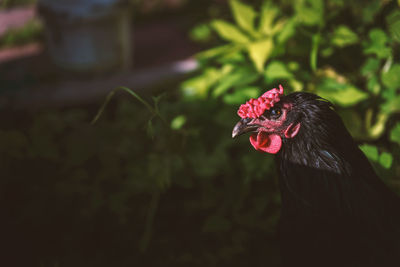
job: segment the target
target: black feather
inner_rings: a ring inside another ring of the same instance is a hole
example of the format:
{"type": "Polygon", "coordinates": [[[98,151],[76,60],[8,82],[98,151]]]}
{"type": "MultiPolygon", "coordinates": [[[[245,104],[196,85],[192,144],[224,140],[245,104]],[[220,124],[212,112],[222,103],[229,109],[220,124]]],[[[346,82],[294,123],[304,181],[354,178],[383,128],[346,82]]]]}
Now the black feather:
{"type": "Polygon", "coordinates": [[[382,182],[365,156],[358,147],[330,103],[313,94],[307,93],[293,93],[282,98],[280,102],[288,102],[293,105],[285,124],[300,122],[301,126],[298,135],[291,139],[283,139],[283,146],[276,158],[279,169],[282,204],[282,211],[279,229],[283,266],[400,266],[400,202],[398,197],[382,182]]]}

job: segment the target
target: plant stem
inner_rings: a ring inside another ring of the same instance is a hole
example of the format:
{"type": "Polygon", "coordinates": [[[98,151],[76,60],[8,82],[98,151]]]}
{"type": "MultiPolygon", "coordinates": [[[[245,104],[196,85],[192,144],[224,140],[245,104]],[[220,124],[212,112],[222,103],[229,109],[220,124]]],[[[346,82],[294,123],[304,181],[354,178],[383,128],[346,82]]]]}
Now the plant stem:
{"type": "Polygon", "coordinates": [[[159,190],[155,189],[157,190],[153,193],[152,198],[150,202],[146,220],[146,223],[145,230],[142,236],[140,243],[140,250],[143,254],[146,251],[149,245],[152,236],[152,232],[155,214],[158,208],[160,194],[159,190]]]}

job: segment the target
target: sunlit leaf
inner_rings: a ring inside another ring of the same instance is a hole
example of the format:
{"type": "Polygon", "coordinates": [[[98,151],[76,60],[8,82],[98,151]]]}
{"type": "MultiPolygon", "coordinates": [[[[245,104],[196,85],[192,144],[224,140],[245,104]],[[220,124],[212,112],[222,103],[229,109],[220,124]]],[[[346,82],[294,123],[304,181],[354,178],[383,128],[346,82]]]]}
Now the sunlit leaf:
{"type": "Polygon", "coordinates": [[[343,47],[354,44],[358,42],[358,36],[348,27],[344,25],[339,25],[334,31],[331,41],[332,44],[339,47],[343,47]]]}
{"type": "Polygon", "coordinates": [[[378,95],[380,93],[381,89],[381,85],[377,76],[375,75],[374,75],[368,79],[367,86],[368,90],[375,95],[378,95]]]}
{"type": "Polygon", "coordinates": [[[170,125],[173,130],[177,130],[181,129],[186,122],[186,116],[182,115],[180,115],[176,117],[171,121],[171,125],[170,125]]]}
{"type": "Polygon", "coordinates": [[[271,39],[266,39],[266,40],[254,42],[249,44],[247,47],[248,53],[256,68],[259,72],[263,71],[265,63],[268,59],[274,47],[273,42],[271,39]]]}
{"type": "Polygon", "coordinates": [[[368,94],[364,92],[352,85],[344,83],[340,83],[332,79],[326,79],[318,86],[318,94],[322,97],[327,99],[341,106],[346,107],[354,105],[368,98],[368,94]]]}
{"type": "Polygon", "coordinates": [[[385,113],[382,112],[378,113],[375,124],[371,126],[368,130],[368,134],[370,138],[375,139],[379,138],[383,133],[385,129],[385,125],[387,121],[388,117],[389,116],[385,113]]]}
{"type": "Polygon", "coordinates": [[[207,60],[215,57],[225,53],[229,53],[231,51],[235,52],[236,51],[240,50],[240,48],[238,45],[232,44],[228,44],[230,45],[225,45],[212,48],[196,54],[196,58],[197,58],[200,60],[207,60]]]}
{"type": "Polygon", "coordinates": [[[323,0],[298,0],[294,6],[296,11],[296,17],[299,22],[303,24],[311,26],[314,25],[318,25],[322,24],[323,20],[324,12],[324,4],[323,0]]]}
{"type": "Polygon", "coordinates": [[[320,53],[322,57],[330,57],[334,52],[334,48],[331,46],[327,47],[326,47],[321,50],[320,53]]]}
{"type": "Polygon", "coordinates": [[[274,25],[271,30],[271,35],[274,35],[278,33],[283,29],[287,22],[287,20],[285,19],[281,19],[277,21],[274,25]]]}
{"type": "Polygon", "coordinates": [[[200,24],[196,26],[190,31],[189,35],[192,40],[200,42],[204,42],[209,40],[211,35],[211,30],[208,24],[200,24]]]}
{"type": "Polygon", "coordinates": [[[364,92],[353,86],[349,86],[344,89],[339,91],[338,91],[334,97],[335,101],[336,102],[342,106],[350,106],[355,104],[364,100],[368,97],[368,94],[364,92]]]}
{"type": "Polygon", "coordinates": [[[265,72],[265,76],[267,83],[273,82],[274,80],[281,79],[292,79],[293,75],[288,69],[283,62],[279,61],[273,61],[267,65],[265,72]]]}
{"type": "Polygon", "coordinates": [[[396,112],[400,112],[400,95],[396,95],[391,98],[387,99],[385,103],[383,104],[382,105],[381,109],[383,113],[390,114],[396,112]]]}
{"type": "Polygon", "coordinates": [[[241,104],[250,99],[251,98],[257,98],[260,94],[260,89],[257,87],[246,87],[244,88],[240,88],[236,89],[233,93],[225,95],[223,99],[225,103],[230,104],[241,104]]]}
{"type": "Polygon", "coordinates": [[[390,139],[391,141],[395,142],[400,145],[400,123],[397,123],[393,128],[390,133],[390,139]]]}
{"type": "Polygon", "coordinates": [[[228,22],[221,20],[217,19],[219,20],[214,20],[211,25],[216,30],[220,37],[228,41],[230,41],[238,43],[247,43],[250,39],[243,33],[234,25],[228,22]]]}
{"type": "Polygon", "coordinates": [[[381,76],[382,83],[387,87],[393,89],[395,89],[400,88],[400,64],[394,64],[387,72],[383,72],[381,76]]]}
{"type": "Polygon", "coordinates": [[[275,6],[269,1],[265,1],[263,5],[262,5],[260,22],[259,29],[260,32],[267,35],[271,34],[272,30],[273,21],[274,21],[278,13],[279,9],[275,6]]]}
{"type": "Polygon", "coordinates": [[[256,18],[257,14],[252,7],[246,4],[245,4],[238,0],[230,0],[230,6],[232,10],[233,15],[237,24],[244,30],[251,33],[255,31],[254,28],[254,19],[256,18]]]}
{"type": "Polygon", "coordinates": [[[287,20],[282,29],[278,34],[277,32],[277,42],[280,44],[284,43],[296,33],[296,20],[292,18],[289,18],[291,19],[287,20]]]}
{"type": "Polygon", "coordinates": [[[255,72],[250,69],[246,68],[239,68],[225,76],[224,79],[220,80],[212,95],[215,97],[217,97],[221,95],[227,91],[229,89],[235,86],[240,86],[249,84],[253,82],[259,77],[258,73],[255,72]]]}
{"type": "Polygon", "coordinates": [[[363,152],[370,160],[375,162],[378,161],[379,155],[377,147],[372,145],[366,144],[362,145],[361,144],[360,148],[363,152]]]}
{"type": "Polygon", "coordinates": [[[296,92],[301,91],[303,90],[304,86],[302,82],[295,79],[291,79],[289,82],[290,87],[296,92]]]}
{"type": "Polygon", "coordinates": [[[382,152],[379,158],[379,162],[380,164],[383,168],[388,169],[390,168],[392,164],[393,158],[392,154],[386,152],[382,152]]]}
{"type": "Polygon", "coordinates": [[[248,59],[247,52],[246,54],[241,52],[242,51],[234,50],[230,50],[232,51],[228,51],[225,53],[220,55],[216,61],[219,63],[226,65],[227,64],[241,65],[247,61],[248,59]]]}
{"type": "Polygon", "coordinates": [[[298,71],[300,67],[300,64],[299,63],[295,61],[292,61],[287,64],[287,68],[291,71],[298,71]]]}
{"type": "Polygon", "coordinates": [[[201,75],[197,76],[185,81],[182,85],[182,89],[185,97],[190,97],[188,98],[195,97],[204,98],[207,96],[208,92],[211,88],[211,86],[215,84],[224,74],[221,70],[214,68],[207,68],[201,75]]]}

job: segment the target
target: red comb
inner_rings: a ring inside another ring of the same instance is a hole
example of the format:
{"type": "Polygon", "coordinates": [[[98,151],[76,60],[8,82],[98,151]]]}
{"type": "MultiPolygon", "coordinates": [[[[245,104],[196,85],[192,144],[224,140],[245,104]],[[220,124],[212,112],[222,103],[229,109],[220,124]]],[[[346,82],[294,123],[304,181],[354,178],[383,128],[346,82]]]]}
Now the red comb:
{"type": "Polygon", "coordinates": [[[270,90],[266,92],[261,96],[257,99],[251,99],[244,104],[241,105],[237,113],[241,118],[256,118],[260,116],[267,110],[268,110],[275,105],[274,104],[280,101],[280,98],[283,94],[284,89],[283,89],[282,85],[279,85],[279,90],[275,88],[270,90]]]}

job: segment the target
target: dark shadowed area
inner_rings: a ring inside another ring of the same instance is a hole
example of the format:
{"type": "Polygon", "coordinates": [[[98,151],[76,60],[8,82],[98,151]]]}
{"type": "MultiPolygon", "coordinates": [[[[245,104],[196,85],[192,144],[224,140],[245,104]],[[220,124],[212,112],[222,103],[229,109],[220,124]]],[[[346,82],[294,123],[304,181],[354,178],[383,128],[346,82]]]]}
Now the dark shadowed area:
{"type": "Polygon", "coordinates": [[[91,266],[280,266],[280,254],[276,231],[281,202],[274,156],[253,150],[247,137],[231,138],[232,128],[241,119],[237,114],[239,105],[282,83],[286,94],[296,91],[313,92],[332,102],[348,129],[383,181],[395,192],[400,192],[400,10],[398,1],[376,0],[369,1],[315,0],[278,1],[220,0],[0,0],[0,199],[2,238],[5,248],[4,266],[36,266],[40,267],[91,266]]]}

